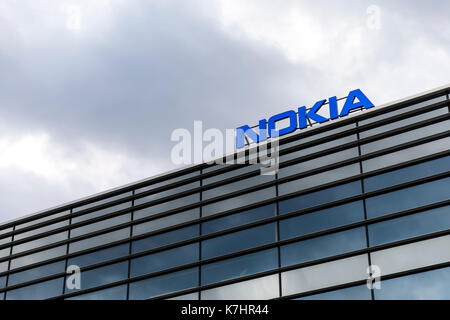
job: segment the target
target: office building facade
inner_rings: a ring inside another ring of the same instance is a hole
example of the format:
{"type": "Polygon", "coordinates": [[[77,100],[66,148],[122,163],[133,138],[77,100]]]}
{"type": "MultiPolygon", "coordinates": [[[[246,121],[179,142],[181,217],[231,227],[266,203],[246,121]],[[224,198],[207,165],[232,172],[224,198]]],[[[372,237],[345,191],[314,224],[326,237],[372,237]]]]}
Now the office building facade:
{"type": "Polygon", "coordinates": [[[261,175],[260,165],[195,165],[54,208],[0,225],[0,300],[31,299],[190,299],[450,299],[450,187],[450,86],[356,113],[344,118],[315,126],[280,138],[279,169],[275,175],[261,175]],[[367,282],[369,265],[374,277],[370,290],[367,282]]]}

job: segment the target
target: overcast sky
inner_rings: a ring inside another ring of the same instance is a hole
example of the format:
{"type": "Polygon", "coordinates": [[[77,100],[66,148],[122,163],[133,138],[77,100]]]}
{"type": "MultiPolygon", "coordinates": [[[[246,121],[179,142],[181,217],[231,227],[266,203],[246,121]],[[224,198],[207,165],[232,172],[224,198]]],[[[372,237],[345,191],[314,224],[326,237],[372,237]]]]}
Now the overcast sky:
{"type": "Polygon", "coordinates": [[[177,128],[193,129],[193,120],[202,120],[205,128],[233,128],[245,124],[256,124],[259,119],[331,96],[345,96],[350,89],[361,88],[377,105],[450,83],[450,1],[445,1],[366,1],[332,1],[204,0],[142,1],[96,0],[76,1],[32,0],[26,1],[0,0],[0,222],[31,213],[173,169],[170,157],[172,131],[177,128]]]}

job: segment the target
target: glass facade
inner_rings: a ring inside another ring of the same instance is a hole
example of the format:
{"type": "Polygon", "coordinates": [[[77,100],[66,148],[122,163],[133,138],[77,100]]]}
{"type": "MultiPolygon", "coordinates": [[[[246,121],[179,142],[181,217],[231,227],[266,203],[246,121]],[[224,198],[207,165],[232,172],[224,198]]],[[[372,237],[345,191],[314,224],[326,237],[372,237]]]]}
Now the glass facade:
{"type": "Polygon", "coordinates": [[[42,213],[0,225],[0,299],[84,299],[88,300],[109,299],[121,300],[162,298],[178,300],[219,299],[400,299],[450,299],[450,291],[445,284],[450,277],[450,118],[448,92],[441,90],[400,103],[356,113],[346,118],[315,127],[280,140],[280,167],[276,175],[260,175],[260,165],[198,165],[42,213]],[[380,267],[382,289],[369,289],[366,285],[369,265],[380,267]],[[69,267],[79,268],[80,274],[67,273],[69,267]]]}

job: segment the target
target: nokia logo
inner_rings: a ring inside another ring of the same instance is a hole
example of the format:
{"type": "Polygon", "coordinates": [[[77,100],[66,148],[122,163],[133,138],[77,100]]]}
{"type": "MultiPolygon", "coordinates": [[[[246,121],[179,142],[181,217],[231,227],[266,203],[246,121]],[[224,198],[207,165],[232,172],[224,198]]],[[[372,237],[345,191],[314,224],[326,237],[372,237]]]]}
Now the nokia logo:
{"type": "Polygon", "coordinates": [[[297,128],[302,129],[307,127],[308,119],[318,123],[322,123],[348,115],[351,110],[363,108],[368,109],[375,106],[364,94],[359,88],[349,93],[340,113],[338,111],[337,96],[328,98],[329,118],[317,114],[320,108],[324,106],[327,100],[326,99],[317,101],[311,109],[307,111],[305,106],[298,107],[298,115],[293,109],[270,117],[269,120],[263,119],[259,120],[259,134],[247,125],[242,126],[236,129],[236,148],[238,149],[245,146],[244,139],[246,136],[256,143],[264,141],[268,138],[279,137],[294,132],[297,128]],[[276,129],[276,122],[284,119],[288,119],[289,125],[283,128],[276,129]]]}

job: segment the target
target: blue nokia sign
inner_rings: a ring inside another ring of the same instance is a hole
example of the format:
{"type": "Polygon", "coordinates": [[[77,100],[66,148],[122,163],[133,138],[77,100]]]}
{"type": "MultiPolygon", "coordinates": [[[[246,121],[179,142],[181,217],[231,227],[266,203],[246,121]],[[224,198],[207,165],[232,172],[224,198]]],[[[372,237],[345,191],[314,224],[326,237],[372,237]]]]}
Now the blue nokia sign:
{"type": "Polygon", "coordinates": [[[317,113],[322,106],[326,103],[327,99],[317,101],[311,109],[307,111],[305,106],[298,108],[298,118],[296,113],[293,109],[270,117],[269,120],[263,119],[259,121],[259,135],[254,131],[247,124],[236,129],[236,148],[240,148],[244,147],[244,134],[246,136],[255,142],[260,142],[264,141],[269,137],[277,137],[285,135],[295,131],[297,128],[302,129],[307,128],[307,118],[318,123],[322,123],[348,115],[351,110],[362,108],[368,109],[374,107],[374,105],[364,94],[359,88],[350,92],[349,93],[340,114],[338,111],[337,97],[336,96],[328,98],[329,112],[329,119],[317,113]],[[275,129],[276,122],[284,119],[289,119],[289,126],[281,129],[275,129]]]}

